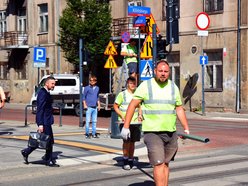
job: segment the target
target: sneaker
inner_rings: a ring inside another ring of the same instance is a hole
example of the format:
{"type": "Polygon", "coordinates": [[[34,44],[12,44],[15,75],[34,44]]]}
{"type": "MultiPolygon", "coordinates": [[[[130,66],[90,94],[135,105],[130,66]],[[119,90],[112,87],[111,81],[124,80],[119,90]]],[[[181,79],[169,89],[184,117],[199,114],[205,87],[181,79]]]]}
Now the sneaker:
{"type": "Polygon", "coordinates": [[[137,169],[137,167],[138,166],[134,165],[134,160],[128,160],[128,163],[131,169],[137,169]]]}
{"type": "Polygon", "coordinates": [[[94,138],[100,138],[96,135],[91,136],[94,138]]]}
{"type": "Polygon", "coordinates": [[[128,159],[124,159],[123,161],[124,165],[123,163],[123,169],[126,170],[130,170],[131,168],[129,164],[128,159]]]}
{"type": "Polygon", "coordinates": [[[21,153],[26,164],[30,163],[28,161],[28,154],[23,150],[21,150],[21,153]]]}
{"type": "Polygon", "coordinates": [[[90,138],[89,134],[85,134],[85,138],[87,139],[91,139],[90,138]]]}

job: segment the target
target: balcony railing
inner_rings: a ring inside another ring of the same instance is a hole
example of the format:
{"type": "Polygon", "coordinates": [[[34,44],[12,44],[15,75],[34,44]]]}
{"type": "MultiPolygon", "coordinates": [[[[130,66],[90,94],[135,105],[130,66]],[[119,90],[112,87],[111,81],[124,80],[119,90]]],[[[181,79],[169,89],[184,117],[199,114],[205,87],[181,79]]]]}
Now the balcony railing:
{"type": "Polygon", "coordinates": [[[4,42],[4,46],[1,46],[6,48],[11,47],[19,47],[28,45],[28,34],[26,32],[20,31],[12,31],[8,32],[4,32],[3,35],[4,42]]]}
{"type": "Polygon", "coordinates": [[[133,27],[133,17],[125,17],[123,18],[113,19],[112,32],[112,36],[116,37],[121,36],[122,32],[129,32],[131,36],[132,35],[138,35],[138,27],[133,27]]]}

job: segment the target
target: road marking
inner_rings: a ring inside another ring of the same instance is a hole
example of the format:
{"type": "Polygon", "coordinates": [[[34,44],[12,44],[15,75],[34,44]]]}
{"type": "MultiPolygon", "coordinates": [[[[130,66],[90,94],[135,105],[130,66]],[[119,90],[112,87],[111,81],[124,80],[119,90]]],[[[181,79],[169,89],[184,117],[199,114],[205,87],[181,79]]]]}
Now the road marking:
{"type": "MultiPolygon", "coordinates": [[[[96,145],[85,144],[82,142],[77,142],[61,140],[55,140],[55,144],[57,144],[69,146],[80,148],[86,149],[89,150],[96,151],[102,153],[117,153],[121,151],[118,149],[108,148],[96,145]]],[[[29,136],[0,136],[0,138],[9,139],[28,140],[29,138],[29,136]]]]}

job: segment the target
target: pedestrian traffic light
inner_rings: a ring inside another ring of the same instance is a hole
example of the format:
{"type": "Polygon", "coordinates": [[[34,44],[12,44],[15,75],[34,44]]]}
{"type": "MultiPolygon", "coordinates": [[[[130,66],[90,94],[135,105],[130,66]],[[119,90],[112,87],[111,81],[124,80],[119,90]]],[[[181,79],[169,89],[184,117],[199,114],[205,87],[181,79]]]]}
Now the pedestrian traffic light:
{"type": "Polygon", "coordinates": [[[157,38],[157,55],[158,59],[165,59],[167,54],[168,54],[168,51],[166,51],[166,42],[165,38],[164,40],[160,34],[157,38]]]}
{"type": "Polygon", "coordinates": [[[179,35],[178,20],[180,16],[179,13],[179,4],[178,0],[165,0],[167,1],[166,10],[166,44],[169,45],[167,44],[179,43],[179,35]]]}

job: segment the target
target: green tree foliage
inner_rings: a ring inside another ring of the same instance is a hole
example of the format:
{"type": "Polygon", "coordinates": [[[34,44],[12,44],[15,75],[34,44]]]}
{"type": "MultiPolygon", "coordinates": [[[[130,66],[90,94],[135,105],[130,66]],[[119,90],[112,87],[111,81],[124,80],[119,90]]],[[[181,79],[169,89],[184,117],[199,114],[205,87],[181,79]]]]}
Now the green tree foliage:
{"type": "Polygon", "coordinates": [[[94,0],[67,0],[67,8],[64,10],[59,22],[60,30],[60,42],[58,43],[61,47],[65,54],[65,58],[76,66],[78,66],[79,62],[79,39],[82,38],[84,39],[84,45],[88,53],[88,67],[91,72],[95,73],[97,66],[99,65],[103,66],[105,62],[103,53],[109,41],[111,34],[111,14],[110,7],[108,3],[101,2],[94,0]]]}

